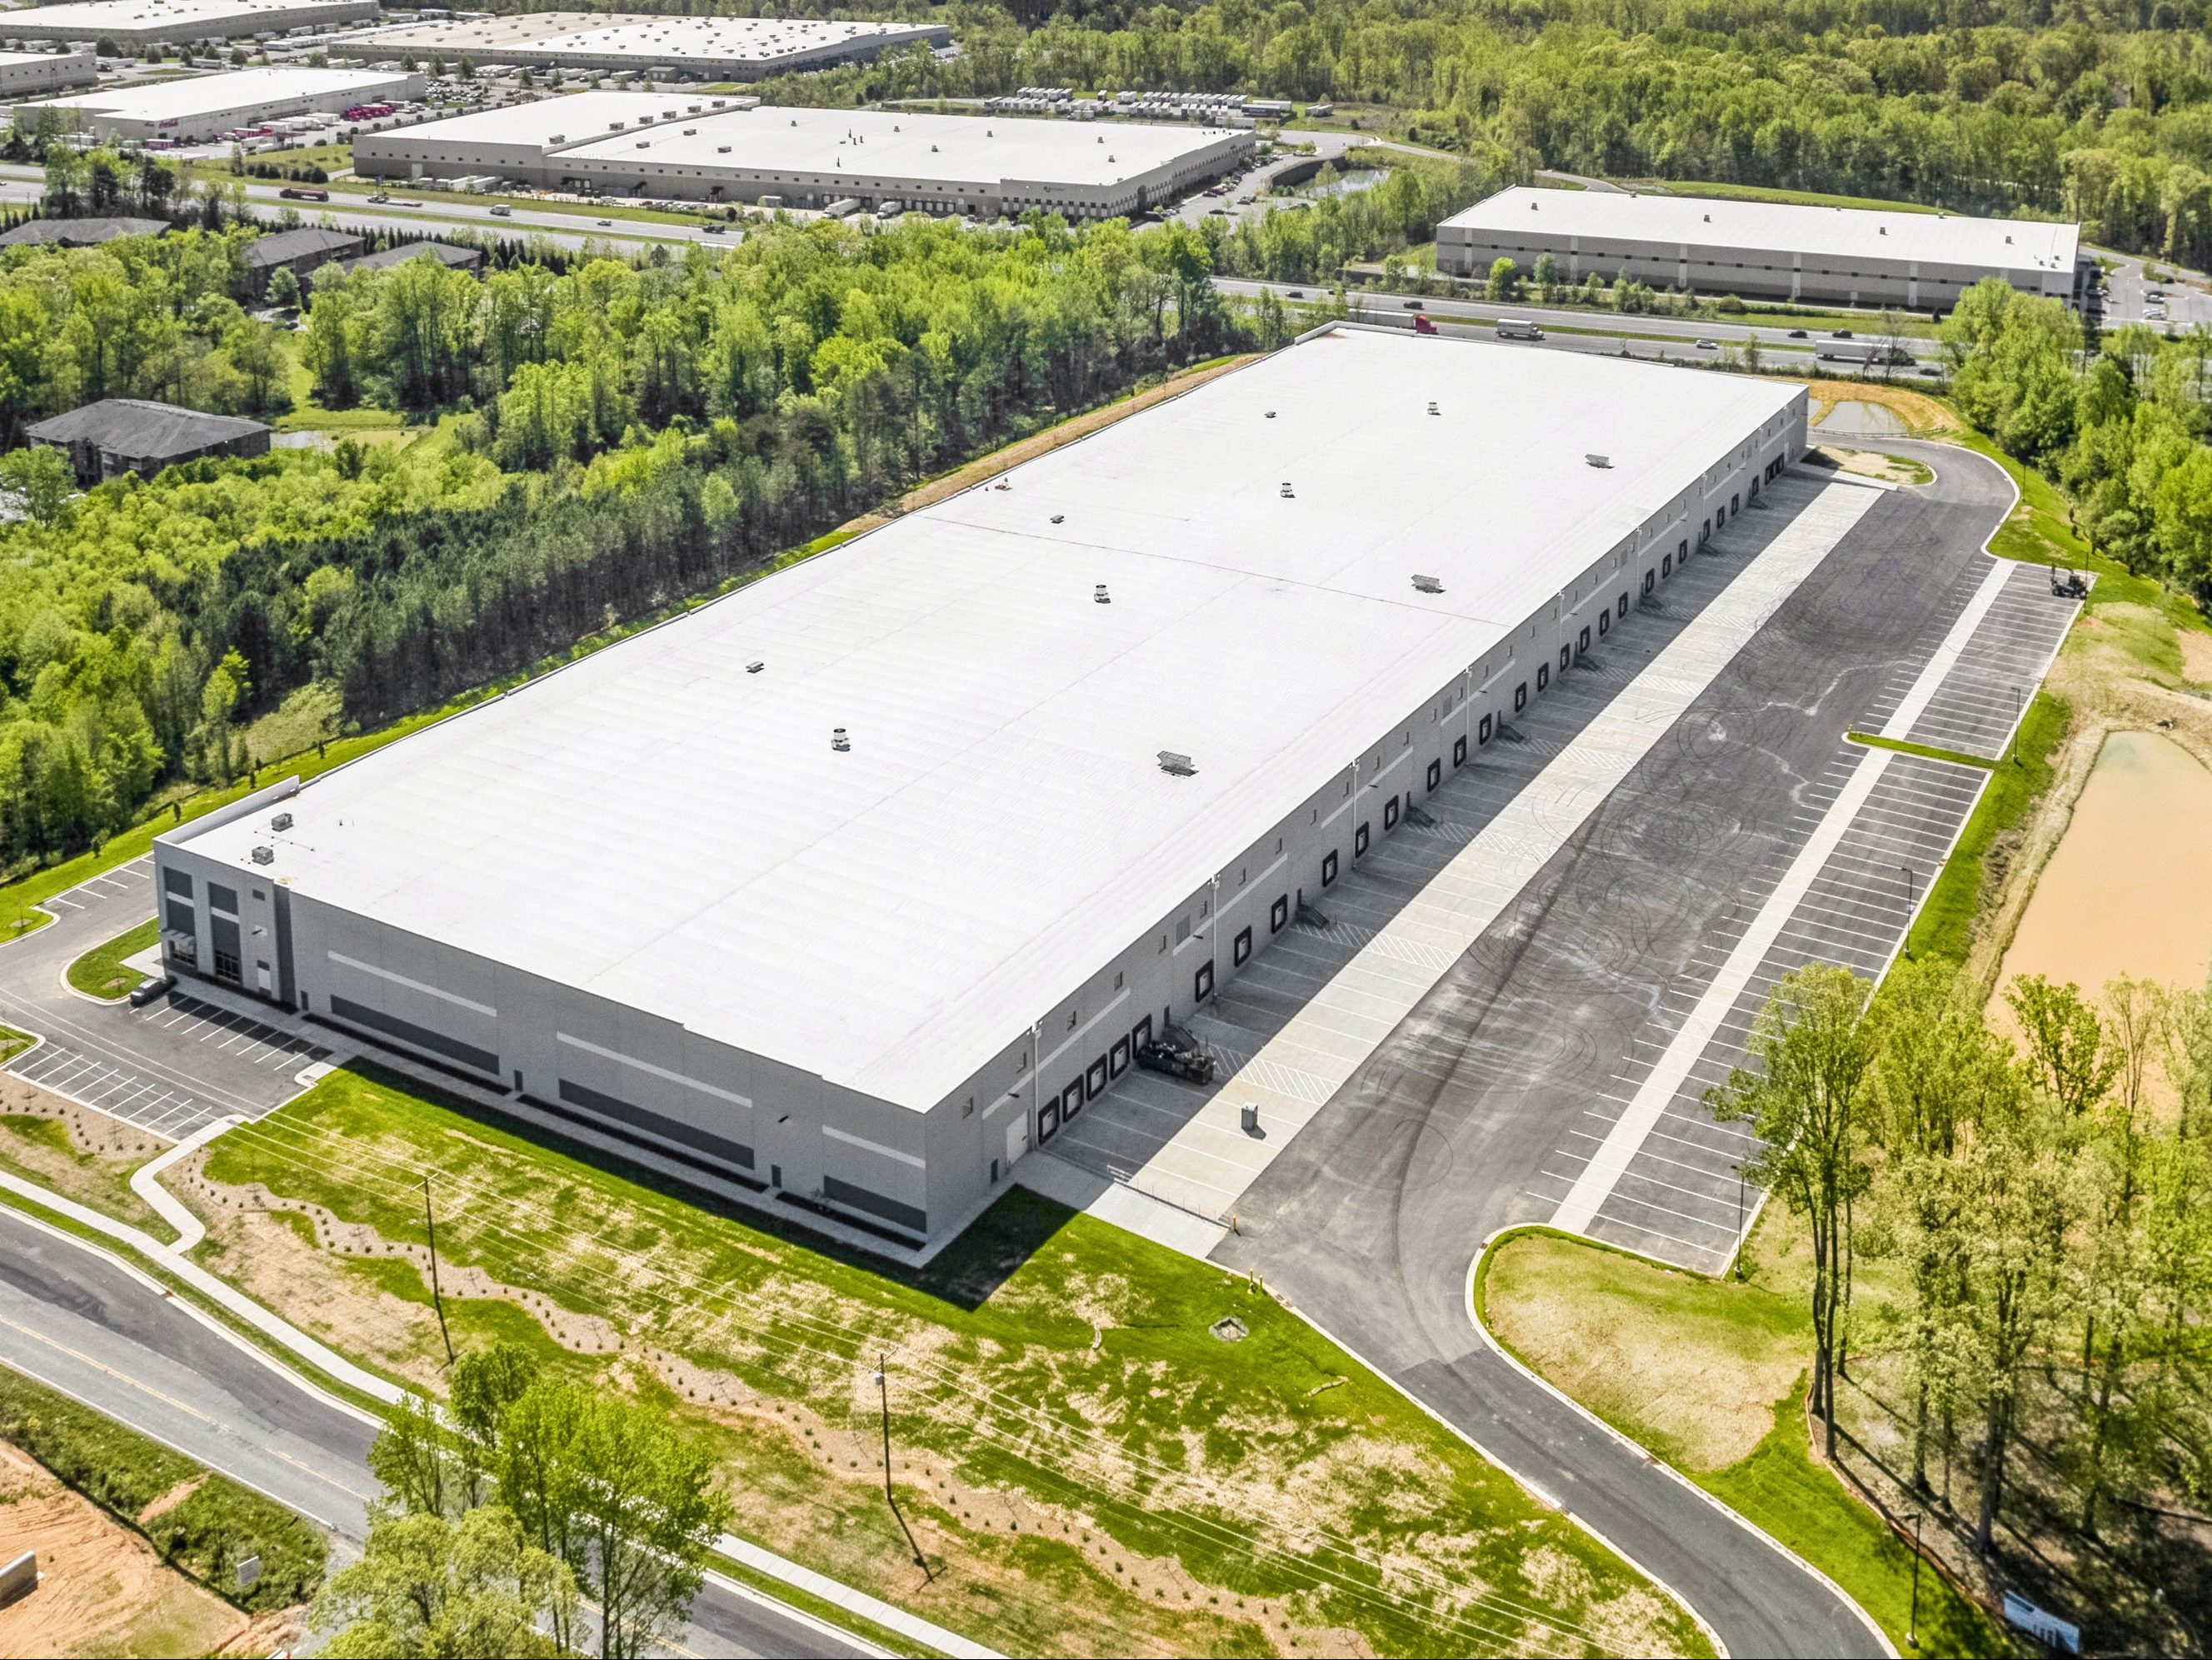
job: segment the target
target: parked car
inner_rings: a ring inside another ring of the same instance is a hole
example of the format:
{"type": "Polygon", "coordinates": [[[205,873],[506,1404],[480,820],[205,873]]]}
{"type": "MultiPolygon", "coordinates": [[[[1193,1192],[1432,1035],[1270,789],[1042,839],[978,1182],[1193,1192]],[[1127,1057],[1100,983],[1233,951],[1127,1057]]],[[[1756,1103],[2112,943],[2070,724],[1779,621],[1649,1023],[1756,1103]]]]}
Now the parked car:
{"type": "Polygon", "coordinates": [[[142,1008],[152,1003],[173,990],[176,983],[173,975],[163,973],[142,979],[129,995],[128,1003],[131,1008],[142,1008]]]}

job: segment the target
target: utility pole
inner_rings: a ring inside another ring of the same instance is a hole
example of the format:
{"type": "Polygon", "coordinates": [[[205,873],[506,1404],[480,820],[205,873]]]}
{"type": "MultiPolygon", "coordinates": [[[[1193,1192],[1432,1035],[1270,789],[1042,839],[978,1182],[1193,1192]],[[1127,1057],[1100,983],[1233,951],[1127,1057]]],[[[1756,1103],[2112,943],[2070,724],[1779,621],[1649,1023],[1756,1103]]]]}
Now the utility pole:
{"type": "Polygon", "coordinates": [[[933,1582],[933,1577],[926,1559],[897,1506],[892,1487],[892,1470],[888,1408],[887,1355],[880,1351],[876,1376],[879,1389],[884,1456],[884,1478],[887,1503],[894,1516],[899,1522],[913,1554],[913,1562],[924,1572],[926,1582],[933,1582]]]}
{"type": "Polygon", "coordinates": [[[431,1206],[430,1174],[427,1170],[422,1177],[426,1229],[429,1248],[431,1282],[435,1309],[450,1367],[456,1361],[443,1307],[438,1274],[434,1233],[434,1222],[431,1206]]]}

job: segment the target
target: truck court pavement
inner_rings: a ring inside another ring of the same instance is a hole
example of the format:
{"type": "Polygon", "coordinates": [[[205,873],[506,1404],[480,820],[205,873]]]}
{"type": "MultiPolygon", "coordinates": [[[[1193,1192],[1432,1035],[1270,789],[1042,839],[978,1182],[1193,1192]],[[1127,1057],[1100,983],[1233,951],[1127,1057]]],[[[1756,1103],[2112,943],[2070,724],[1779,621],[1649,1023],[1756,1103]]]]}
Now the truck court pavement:
{"type": "MultiPolygon", "coordinates": [[[[1962,450],[1885,441],[1934,465],[1935,485],[1885,494],[1415,1009],[1244,1193],[1215,1259],[1262,1273],[1297,1306],[1683,1595],[1739,1656],[1875,1653],[1874,1633],[1819,1582],[1523,1375],[1483,1341],[1469,1318],[1469,1272],[1482,1241],[1502,1227],[1554,1221],[1700,1268],[1723,1261],[1736,1236],[1736,1128],[1713,1124],[1697,1096],[1740,1057],[1750,1016],[1778,973],[1811,958],[1878,971],[1986,779],[1981,770],[1841,742],[1847,730],[1945,728],[1952,743],[1992,754],[2008,741],[2011,676],[2033,687],[2077,608],[2051,597],[2044,572],[1991,560],[1979,551],[2014,499],[1996,466],[1962,450]]],[[[1612,690],[1601,676],[1573,676],[1526,717],[1527,749],[1571,742],[1612,690]]],[[[1645,627],[1680,627],[1735,574],[1729,551],[1695,561],[1645,627]]],[[[1485,760],[1527,778],[1542,760],[1494,744],[1485,760]]],[[[1418,861],[1420,843],[1396,838],[1392,857],[1418,861]]],[[[1439,818],[1482,811],[1475,795],[1439,818]]],[[[1645,649],[1638,628],[1614,651],[1645,649]]]]}

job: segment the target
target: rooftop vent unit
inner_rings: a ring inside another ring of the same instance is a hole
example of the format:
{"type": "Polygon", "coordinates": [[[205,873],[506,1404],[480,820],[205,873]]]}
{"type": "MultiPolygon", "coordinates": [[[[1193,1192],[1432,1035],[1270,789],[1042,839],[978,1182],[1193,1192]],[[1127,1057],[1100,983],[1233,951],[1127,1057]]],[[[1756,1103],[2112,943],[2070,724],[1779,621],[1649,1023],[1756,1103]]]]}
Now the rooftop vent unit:
{"type": "Polygon", "coordinates": [[[1293,487],[1291,482],[1285,481],[1281,485],[1279,493],[1282,499],[1295,499],[1293,487]]]}
{"type": "Polygon", "coordinates": [[[1269,419],[1273,419],[1276,418],[1277,411],[1271,409],[1265,412],[1265,418],[1269,419]]]}
{"type": "Polygon", "coordinates": [[[281,833],[290,830],[294,823],[294,816],[289,811],[276,815],[271,821],[271,831],[281,833]]]}
{"type": "Polygon", "coordinates": [[[1601,469],[1609,469],[1612,465],[1609,456],[1597,453],[1586,453],[1585,457],[1586,463],[1594,468],[1601,469]]]}
{"type": "Polygon", "coordinates": [[[1108,604],[1111,603],[1107,585],[1102,583],[1095,585],[1094,591],[1094,603],[1100,604],[1108,604]]]}
{"type": "Polygon", "coordinates": [[[851,747],[847,730],[840,725],[833,729],[831,742],[833,750],[840,752],[849,751],[851,747]]]}
{"type": "Polygon", "coordinates": [[[745,671],[749,674],[757,674],[762,672],[765,665],[763,661],[757,660],[747,663],[745,666],[745,671]]]}
{"type": "Polygon", "coordinates": [[[251,861],[257,865],[268,865],[273,863],[276,851],[269,845],[254,845],[251,851],[251,861]]]}
{"type": "Polygon", "coordinates": [[[695,127],[683,129],[683,136],[696,136],[698,130],[695,127]]]}
{"type": "Polygon", "coordinates": [[[1413,585],[1417,591],[1427,594],[1440,594],[1444,591],[1440,578],[1428,575],[1414,574],[1412,578],[1413,585]]]}
{"type": "Polygon", "coordinates": [[[1427,405],[1427,413],[1432,416],[1437,415],[1441,413],[1437,401],[1430,400],[1427,405]]]}
{"type": "Polygon", "coordinates": [[[726,144],[717,147],[717,154],[727,154],[731,152],[732,147],[726,144]]]}
{"type": "Polygon", "coordinates": [[[1191,756],[1175,752],[1162,751],[1158,753],[1158,762],[1163,771],[1175,776],[1184,777],[1194,775],[1196,769],[1191,756]]]}

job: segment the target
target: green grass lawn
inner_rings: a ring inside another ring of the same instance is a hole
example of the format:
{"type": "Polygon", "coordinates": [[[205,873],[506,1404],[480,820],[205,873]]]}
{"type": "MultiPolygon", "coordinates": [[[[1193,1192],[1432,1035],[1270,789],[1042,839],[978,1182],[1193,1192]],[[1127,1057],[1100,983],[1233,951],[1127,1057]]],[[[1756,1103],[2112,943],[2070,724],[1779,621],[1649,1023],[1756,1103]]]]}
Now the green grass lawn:
{"type": "Polygon", "coordinates": [[[1907,948],[1917,954],[1965,962],[1971,948],[1973,924],[1982,907],[1987,855],[2002,834],[2020,823],[2051,781],[2057,753],[2067,733],[2072,711],[2064,701],[2049,692],[2039,692],[2028,708],[2010,756],[1990,768],[1990,780],[1933,886],[1908,936],[1907,948]]]}
{"type": "MultiPolygon", "coordinates": [[[[1919,1573],[1918,1644],[1905,1642],[1913,1596],[1913,1552],[1834,1474],[1814,1458],[1805,1421],[1805,1374],[1811,1343],[1807,1304],[1796,1287],[1771,1287],[1756,1269],[1747,1283],[1667,1268],[1620,1251],[1541,1230],[1508,1236],[1484,1256],[1475,1281],[1478,1314],[1520,1358],[1626,1435],[1648,1448],[1827,1574],[1880,1624],[1902,1653],[2001,1657],[2014,1651],[1989,1616],[1929,1566],[1919,1573]]],[[[1761,1224],[1762,1239],[1789,1224],[1771,1210],[1761,1224]]]]}
{"type": "Polygon", "coordinates": [[[1882,748],[1951,763],[1988,770],[1998,764],[1976,755],[1854,730],[1846,735],[1850,741],[1869,747],[1882,748]]]}
{"type": "MultiPolygon", "coordinates": [[[[1093,1610],[1121,1631],[1188,1651],[1246,1651],[1253,1633],[1227,1605],[1156,1603],[1151,1568],[1139,1617],[1109,1566],[1174,1558],[1204,1584],[1270,1604],[1293,1598],[1302,1622],[1348,1627],[1382,1653],[1455,1651],[1516,1642],[1519,1618],[1482,1597],[1509,1598],[1608,1634],[1606,1648],[1703,1650],[1696,1628],[1593,1540],[1532,1499],[1443,1427],[1261,1292],[1227,1275],[1016,1188],[926,1269],[903,1272],[569,1151],[388,1073],[365,1067],[335,1074],[244,1136],[215,1142],[207,1172],[218,1183],[261,1182],[400,1241],[421,1239],[419,1171],[435,1172],[441,1256],[613,1323],[626,1352],[671,1353],[872,1441],[875,1398],[853,1381],[882,1348],[892,1352],[898,1445],[979,1487],[1017,1493],[1108,1536],[1082,1547],[1066,1521],[992,1547],[1027,1587],[1003,1640],[1049,1651],[1070,1642],[1067,1610],[1093,1610]],[[1231,1313],[1248,1328],[1241,1342],[1222,1342],[1208,1328],[1231,1313]],[[1042,1584],[1057,1585],[1050,1609],[1027,1599],[1042,1584]]],[[[771,1436],[732,1439],[737,1481],[788,1489],[817,1513],[880,1513],[880,1498],[811,1490],[771,1436]]],[[[957,1612],[893,1577],[897,1560],[822,1559],[805,1539],[766,1542],[940,1618],[957,1612]]],[[[385,1287],[414,1300],[424,1294],[411,1269],[385,1287]]],[[[933,1506],[934,1486],[916,1476],[912,1504],[933,1506]]]]}
{"type": "Polygon", "coordinates": [[[149,917],[129,930],[81,955],[69,965],[65,976],[70,985],[87,994],[112,1001],[122,999],[143,976],[124,966],[124,960],[152,947],[158,939],[158,919],[149,917]]]}

